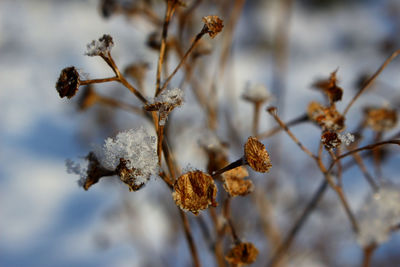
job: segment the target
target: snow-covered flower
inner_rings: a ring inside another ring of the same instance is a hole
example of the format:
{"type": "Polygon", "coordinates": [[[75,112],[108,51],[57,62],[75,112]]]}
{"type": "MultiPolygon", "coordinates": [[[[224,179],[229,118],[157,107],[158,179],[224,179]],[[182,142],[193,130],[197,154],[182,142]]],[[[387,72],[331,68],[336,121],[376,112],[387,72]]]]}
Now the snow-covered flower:
{"type": "Polygon", "coordinates": [[[264,85],[259,84],[251,87],[247,87],[242,95],[242,98],[250,102],[264,102],[270,99],[271,98],[271,94],[269,93],[267,89],[264,85]]]}
{"type": "Polygon", "coordinates": [[[152,175],[157,175],[158,169],[158,161],[156,149],[156,136],[150,136],[144,128],[140,127],[139,129],[133,130],[133,129],[123,132],[118,133],[116,137],[106,139],[104,144],[102,150],[96,152],[100,162],[103,167],[109,170],[116,170],[122,181],[126,183],[131,189],[135,190],[136,187],[144,185],[152,175]]]}
{"type": "Polygon", "coordinates": [[[389,237],[392,226],[393,227],[400,223],[400,187],[389,183],[384,183],[377,193],[368,195],[361,209],[358,214],[359,231],[357,239],[360,245],[364,247],[373,244],[379,244],[385,242],[389,237]]]}
{"type": "Polygon", "coordinates": [[[152,103],[148,104],[144,107],[147,111],[159,111],[160,116],[160,120],[159,124],[161,125],[165,125],[166,120],[168,116],[168,115],[174,108],[179,107],[183,104],[183,98],[184,94],[182,90],[178,88],[173,88],[175,89],[168,89],[163,91],[156,97],[154,99],[152,103]]]}
{"type": "Polygon", "coordinates": [[[111,50],[114,45],[113,38],[109,35],[104,34],[104,35],[97,40],[93,40],[91,43],[87,44],[87,49],[85,53],[85,55],[92,56],[102,56],[100,55],[106,56],[111,50]]]}

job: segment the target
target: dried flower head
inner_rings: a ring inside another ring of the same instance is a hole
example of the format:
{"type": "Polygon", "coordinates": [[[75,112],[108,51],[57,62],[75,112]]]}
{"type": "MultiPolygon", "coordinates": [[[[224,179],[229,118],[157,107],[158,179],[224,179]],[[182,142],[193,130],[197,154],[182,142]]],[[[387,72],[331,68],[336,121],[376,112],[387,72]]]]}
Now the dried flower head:
{"type": "Polygon", "coordinates": [[[331,103],[333,103],[341,100],[342,98],[343,93],[343,89],[337,86],[337,80],[336,76],[337,70],[335,70],[335,71],[331,73],[329,79],[325,79],[316,81],[313,85],[313,87],[314,87],[321,90],[327,95],[330,102],[331,103]]]}
{"type": "Polygon", "coordinates": [[[128,131],[118,133],[116,137],[107,139],[102,149],[96,153],[102,166],[109,170],[117,171],[121,180],[129,186],[130,190],[140,187],[148,181],[151,176],[156,176],[158,173],[158,161],[156,149],[156,137],[148,135],[147,131],[142,127],[136,130],[132,129],[128,131]]]}
{"type": "Polygon", "coordinates": [[[80,110],[85,110],[95,104],[98,98],[98,97],[91,84],[90,84],[86,86],[85,86],[82,91],[80,95],[80,97],[78,101],[78,106],[80,110]]]}
{"type": "Polygon", "coordinates": [[[71,66],[71,67],[64,68],[61,72],[57,82],[55,86],[61,98],[65,97],[70,98],[74,96],[78,90],[78,89],[80,85],[80,77],[78,72],[75,67],[71,66]]]}
{"type": "Polygon", "coordinates": [[[249,137],[244,147],[244,156],[247,164],[255,171],[264,173],[269,171],[272,165],[271,164],[270,158],[268,153],[264,145],[260,142],[259,142],[257,138],[253,137],[249,137]]]}
{"type": "Polygon", "coordinates": [[[240,243],[236,245],[229,251],[225,257],[226,261],[227,261],[231,264],[236,265],[245,265],[252,264],[256,259],[258,255],[258,250],[252,243],[246,242],[240,242],[240,243]]]}
{"type": "Polygon", "coordinates": [[[206,30],[210,37],[213,38],[220,32],[221,32],[224,25],[223,26],[223,21],[217,16],[209,15],[211,16],[206,16],[202,19],[205,24],[206,30]]]}
{"type": "Polygon", "coordinates": [[[321,137],[321,141],[324,145],[327,150],[330,150],[336,148],[340,146],[342,142],[339,136],[336,132],[328,131],[324,131],[321,137]]]}
{"type": "Polygon", "coordinates": [[[204,172],[197,170],[186,173],[180,176],[175,183],[174,188],[172,195],[175,202],[181,209],[190,211],[196,215],[198,214],[200,210],[207,209],[210,205],[217,206],[216,198],[217,192],[217,188],[212,177],[204,172]]]}
{"type": "Polygon", "coordinates": [[[160,117],[160,125],[164,125],[168,116],[168,115],[173,109],[182,105],[183,103],[183,92],[180,88],[176,88],[174,89],[169,89],[162,91],[162,93],[154,99],[153,103],[150,103],[144,106],[145,110],[150,111],[159,111],[160,117]]]}
{"type": "Polygon", "coordinates": [[[317,123],[323,130],[334,131],[342,131],[345,127],[345,117],[336,110],[335,106],[325,107],[319,103],[312,101],[309,105],[307,111],[308,117],[313,121],[317,123]]]}
{"type": "Polygon", "coordinates": [[[242,98],[247,101],[255,103],[262,103],[270,99],[272,97],[265,86],[260,84],[261,85],[257,85],[250,87],[246,87],[245,92],[242,94],[242,98]]]}
{"type": "Polygon", "coordinates": [[[222,174],[224,182],[223,186],[224,188],[228,193],[231,197],[238,196],[243,196],[248,194],[252,192],[254,188],[254,186],[251,180],[244,180],[244,178],[248,176],[248,174],[247,169],[242,166],[240,166],[236,168],[226,172],[222,174]]]}
{"type": "Polygon", "coordinates": [[[386,131],[390,130],[396,126],[397,122],[397,115],[396,110],[387,108],[383,108],[371,107],[365,109],[365,121],[366,125],[376,131],[386,131]]]}
{"type": "Polygon", "coordinates": [[[94,153],[90,152],[85,158],[86,162],[86,166],[82,167],[79,163],[76,163],[70,160],[66,160],[67,172],[72,173],[80,175],[80,180],[79,178],[78,184],[86,190],[87,190],[93,185],[97,183],[102,177],[115,175],[116,173],[112,171],[106,169],[102,166],[94,153]]]}
{"type": "Polygon", "coordinates": [[[93,56],[108,56],[108,55],[111,51],[111,50],[114,45],[113,38],[109,35],[105,34],[97,40],[93,40],[91,43],[87,44],[87,50],[84,55],[93,56]]]}

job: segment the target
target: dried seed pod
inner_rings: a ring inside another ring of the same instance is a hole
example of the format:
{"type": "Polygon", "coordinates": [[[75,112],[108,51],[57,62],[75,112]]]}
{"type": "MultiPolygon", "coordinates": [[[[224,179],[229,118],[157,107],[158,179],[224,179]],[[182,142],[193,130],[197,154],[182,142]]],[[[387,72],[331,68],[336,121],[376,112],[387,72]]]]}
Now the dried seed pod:
{"type": "Polygon", "coordinates": [[[251,180],[244,180],[243,178],[247,177],[248,173],[245,167],[241,166],[226,172],[222,174],[224,182],[223,186],[224,188],[228,193],[231,197],[238,196],[243,196],[248,194],[252,192],[254,188],[254,186],[251,180]]]}
{"type": "Polygon", "coordinates": [[[386,131],[390,130],[396,126],[397,122],[397,115],[396,110],[387,108],[383,108],[371,107],[365,109],[365,121],[366,125],[376,131],[386,131]]]}
{"type": "Polygon", "coordinates": [[[129,187],[129,191],[136,191],[143,187],[145,183],[138,183],[136,177],[143,174],[138,170],[134,168],[128,169],[130,168],[127,168],[128,161],[122,158],[120,158],[120,162],[116,169],[116,171],[121,181],[125,183],[129,187]]]}
{"type": "Polygon", "coordinates": [[[244,156],[247,164],[254,170],[258,172],[264,173],[269,171],[272,165],[271,164],[270,158],[268,153],[264,145],[260,142],[259,142],[257,138],[253,137],[249,137],[244,147],[244,156]]]}
{"type": "Polygon", "coordinates": [[[217,188],[212,177],[204,172],[197,170],[191,171],[180,176],[175,183],[174,188],[172,195],[175,202],[181,209],[190,211],[196,215],[198,214],[200,210],[207,209],[210,205],[217,206],[216,198],[217,192],[217,188]]]}
{"type": "Polygon", "coordinates": [[[333,72],[330,75],[329,79],[319,80],[314,83],[313,86],[314,87],[321,90],[327,95],[330,102],[331,103],[339,101],[342,99],[343,91],[343,89],[337,86],[337,80],[336,76],[337,70],[333,72]]]}
{"type": "Polygon", "coordinates": [[[71,66],[71,67],[64,68],[61,72],[55,87],[56,87],[60,97],[63,98],[63,97],[72,98],[76,93],[77,92],[80,85],[80,79],[79,74],[75,67],[71,66]]]}
{"type": "Polygon", "coordinates": [[[340,146],[342,142],[339,136],[336,132],[329,131],[325,131],[322,135],[321,137],[321,141],[324,145],[326,149],[330,150],[331,149],[336,148],[340,146]]]}
{"type": "Polygon", "coordinates": [[[205,24],[205,25],[207,32],[211,38],[214,38],[218,33],[222,31],[224,24],[223,26],[223,21],[217,16],[206,16],[202,19],[205,24]]]}
{"type": "Polygon", "coordinates": [[[323,130],[334,131],[342,131],[345,127],[345,117],[336,110],[335,106],[325,107],[317,102],[312,101],[308,106],[307,113],[310,119],[318,124],[323,130]]]}
{"type": "Polygon", "coordinates": [[[252,243],[248,242],[244,243],[245,242],[240,242],[240,243],[236,245],[226,254],[225,258],[230,264],[241,265],[245,265],[252,264],[256,259],[258,255],[258,250],[252,243]]]}
{"type": "Polygon", "coordinates": [[[79,185],[83,187],[86,191],[93,185],[97,183],[102,177],[115,175],[116,173],[113,171],[108,170],[103,167],[99,162],[99,161],[93,152],[90,152],[86,157],[88,164],[85,177],[84,178],[79,180],[79,185]]]}

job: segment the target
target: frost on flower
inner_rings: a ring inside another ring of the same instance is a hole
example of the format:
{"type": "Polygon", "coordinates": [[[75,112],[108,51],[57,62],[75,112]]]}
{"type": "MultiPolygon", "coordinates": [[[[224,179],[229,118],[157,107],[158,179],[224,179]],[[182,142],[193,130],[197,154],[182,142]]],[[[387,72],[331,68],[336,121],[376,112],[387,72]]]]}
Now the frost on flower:
{"type": "Polygon", "coordinates": [[[80,178],[78,181],[78,185],[82,187],[87,191],[92,185],[97,183],[102,177],[111,176],[116,175],[115,171],[108,170],[103,167],[99,162],[96,156],[92,151],[85,158],[85,163],[81,165],[81,164],[68,159],[66,162],[67,172],[76,174],[80,176],[80,178]]]}
{"type": "Polygon", "coordinates": [[[391,228],[400,223],[400,187],[396,186],[392,184],[386,183],[380,189],[377,193],[368,196],[361,209],[358,214],[359,230],[357,240],[361,246],[365,247],[374,243],[379,244],[385,242],[389,237],[391,228]]]}
{"type": "Polygon", "coordinates": [[[87,44],[87,50],[84,55],[93,56],[106,56],[111,50],[114,45],[113,38],[109,35],[104,34],[104,35],[97,40],[93,40],[91,43],[87,44]]]}
{"type": "Polygon", "coordinates": [[[174,108],[179,107],[183,104],[183,97],[184,95],[182,90],[178,88],[174,88],[176,89],[169,89],[162,91],[160,95],[155,98],[154,99],[153,103],[147,104],[144,108],[148,111],[159,111],[160,117],[160,125],[165,125],[166,120],[168,116],[168,115],[174,108]]]}
{"type": "Polygon", "coordinates": [[[340,133],[338,136],[342,143],[346,145],[347,146],[348,146],[355,141],[355,139],[354,135],[350,133],[348,133],[341,135],[340,133]]]}
{"type": "Polygon", "coordinates": [[[264,102],[271,98],[271,94],[268,92],[267,88],[263,85],[254,85],[256,86],[248,87],[246,88],[244,93],[242,94],[242,98],[245,100],[252,102],[264,102]]]}
{"type": "Polygon", "coordinates": [[[103,146],[103,150],[98,152],[101,164],[108,170],[116,170],[121,180],[127,184],[130,188],[130,190],[137,190],[147,182],[152,175],[156,175],[158,171],[158,161],[156,149],[156,137],[149,135],[145,129],[142,127],[136,130],[131,129],[130,131],[121,132],[114,138],[108,138],[103,146]]]}

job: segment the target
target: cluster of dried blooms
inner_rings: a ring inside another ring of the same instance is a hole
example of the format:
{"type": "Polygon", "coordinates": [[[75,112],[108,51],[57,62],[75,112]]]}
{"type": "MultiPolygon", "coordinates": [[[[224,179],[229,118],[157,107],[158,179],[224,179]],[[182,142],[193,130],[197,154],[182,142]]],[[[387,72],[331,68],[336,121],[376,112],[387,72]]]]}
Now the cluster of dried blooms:
{"type": "Polygon", "coordinates": [[[271,266],[277,266],[286,260],[294,238],[318,203],[327,188],[331,188],[336,194],[347,216],[358,241],[365,251],[386,241],[400,223],[400,189],[382,181],[382,177],[371,177],[363,161],[369,155],[360,153],[368,150],[374,159],[377,176],[383,161],[383,145],[400,143],[398,134],[392,139],[384,140],[383,135],[397,126],[397,110],[389,107],[365,107],[362,120],[353,133],[345,132],[346,126],[351,125],[346,119],[347,112],[357,98],[373,81],[377,75],[367,79],[360,91],[343,111],[338,110],[336,103],[342,100],[344,91],[337,78],[338,69],[327,78],[316,81],[312,86],[323,94],[324,102],[310,101],[303,117],[286,123],[279,118],[277,108],[271,106],[267,110],[279,126],[263,134],[259,130],[261,107],[274,98],[264,85],[248,86],[240,97],[254,106],[252,135],[246,141],[239,159],[231,162],[229,158],[229,147],[245,140],[229,140],[229,136],[220,139],[217,134],[218,106],[213,104],[217,95],[212,89],[207,97],[202,83],[196,76],[196,63],[204,56],[210,54],[211,48],[200,39],[208,35],[213,39],[223,32],[223,21],[216,15],[202,16],[202,22],[187,19],[197,7],[196,1],[189,6],[178,0],[165,0],[165,18],[159,16],[149,1],[130,1],[102,0],[101,11],[104,17],[120,14],[127,16],[141,16],[152,23],[158,30],[149,34],[147,45],[159,54],[154,82],[153,97],[147,97],[144,88],[147,73],[151,65],[147,62],[132,62],[121,72],[110,51],[115,45],[113,38],[106,34],[88,44],[85,55],[101,57],[116,76],[97,79],[83,79],[73,65],[62,70],[56,85],[58,96],[71,98],[79,94],[79,110],[86,110],[97,104],[131,111],[139,115],[152,125],[120,132],[113,138],[107,138],[102,146],[96,147],[79,163],[70,160],[66,163],[68,172],[80,175],[79,185],[87,190],[97,183],[104,177],[116,177],[132,191],[141,190],[152,177],[165,183],[171,191],[171,199],[179,209],[194,265],[201,266],[196,244],[187,219],[187,211],[195,214],[194,220],[204,220],[203,216],[211,216],[217,235],[210,246],[219,266],[241,266],[255,263],[258,257],[268,257],[271,266]],[[232,199],[242,200],[246,197],[256,203],[257,173],[268,173],[272,166],[270,155],[260,137],[267,138],[281,131],[285,131],[298,147],[315,161],[324,181],[299,219],[293,217],[293,224],[286,239],[282,239],[280,231],[270,210],[271,203],[264,199],[260,217],[267,216],[263,223],[270,249],[268,255],[260,254],[254,243],[243,241],[238,235],[230,205],[232,199]],[[174,148],[171,144],[170,128],[175,108],[184,106],[185,86],[188,82],[198,103],[204,110],[208,128],[202,140],[196,140],[207,156],[207,165],[204,170],[195,167],[182,172],[174,158],[174,148]],[[343,189],[342,178],[344,171],[341,161],[348,156],[353,156],[355,164],[361,169],[372,190],[360,211],[354,215],[343,189]],[[116,82],[133,94],[141,102],[135,106],[98,93],[95,85],[109,82],[116,82]],[[303,145],[289,127],[304,122],[313,122],[320,131],[316,152],[303,145]],[[375,135],[375,142],[359,148],[363,134],[369,127],[375,135]],[[181,38],[194,24],[197,28],[197,34],[192,34],[189,47],[181,38]],[[184,72],[180,88],[169,85],[177,72],[184,72]],[[177,16],[180,33],[170,34],[173,15],[177,16]],[[175,52],[179,61],[173,71],[168,68],[171,64],[169,59],[175,52]],[[326,164],[326,155],[331,162],[326,164]]]}

